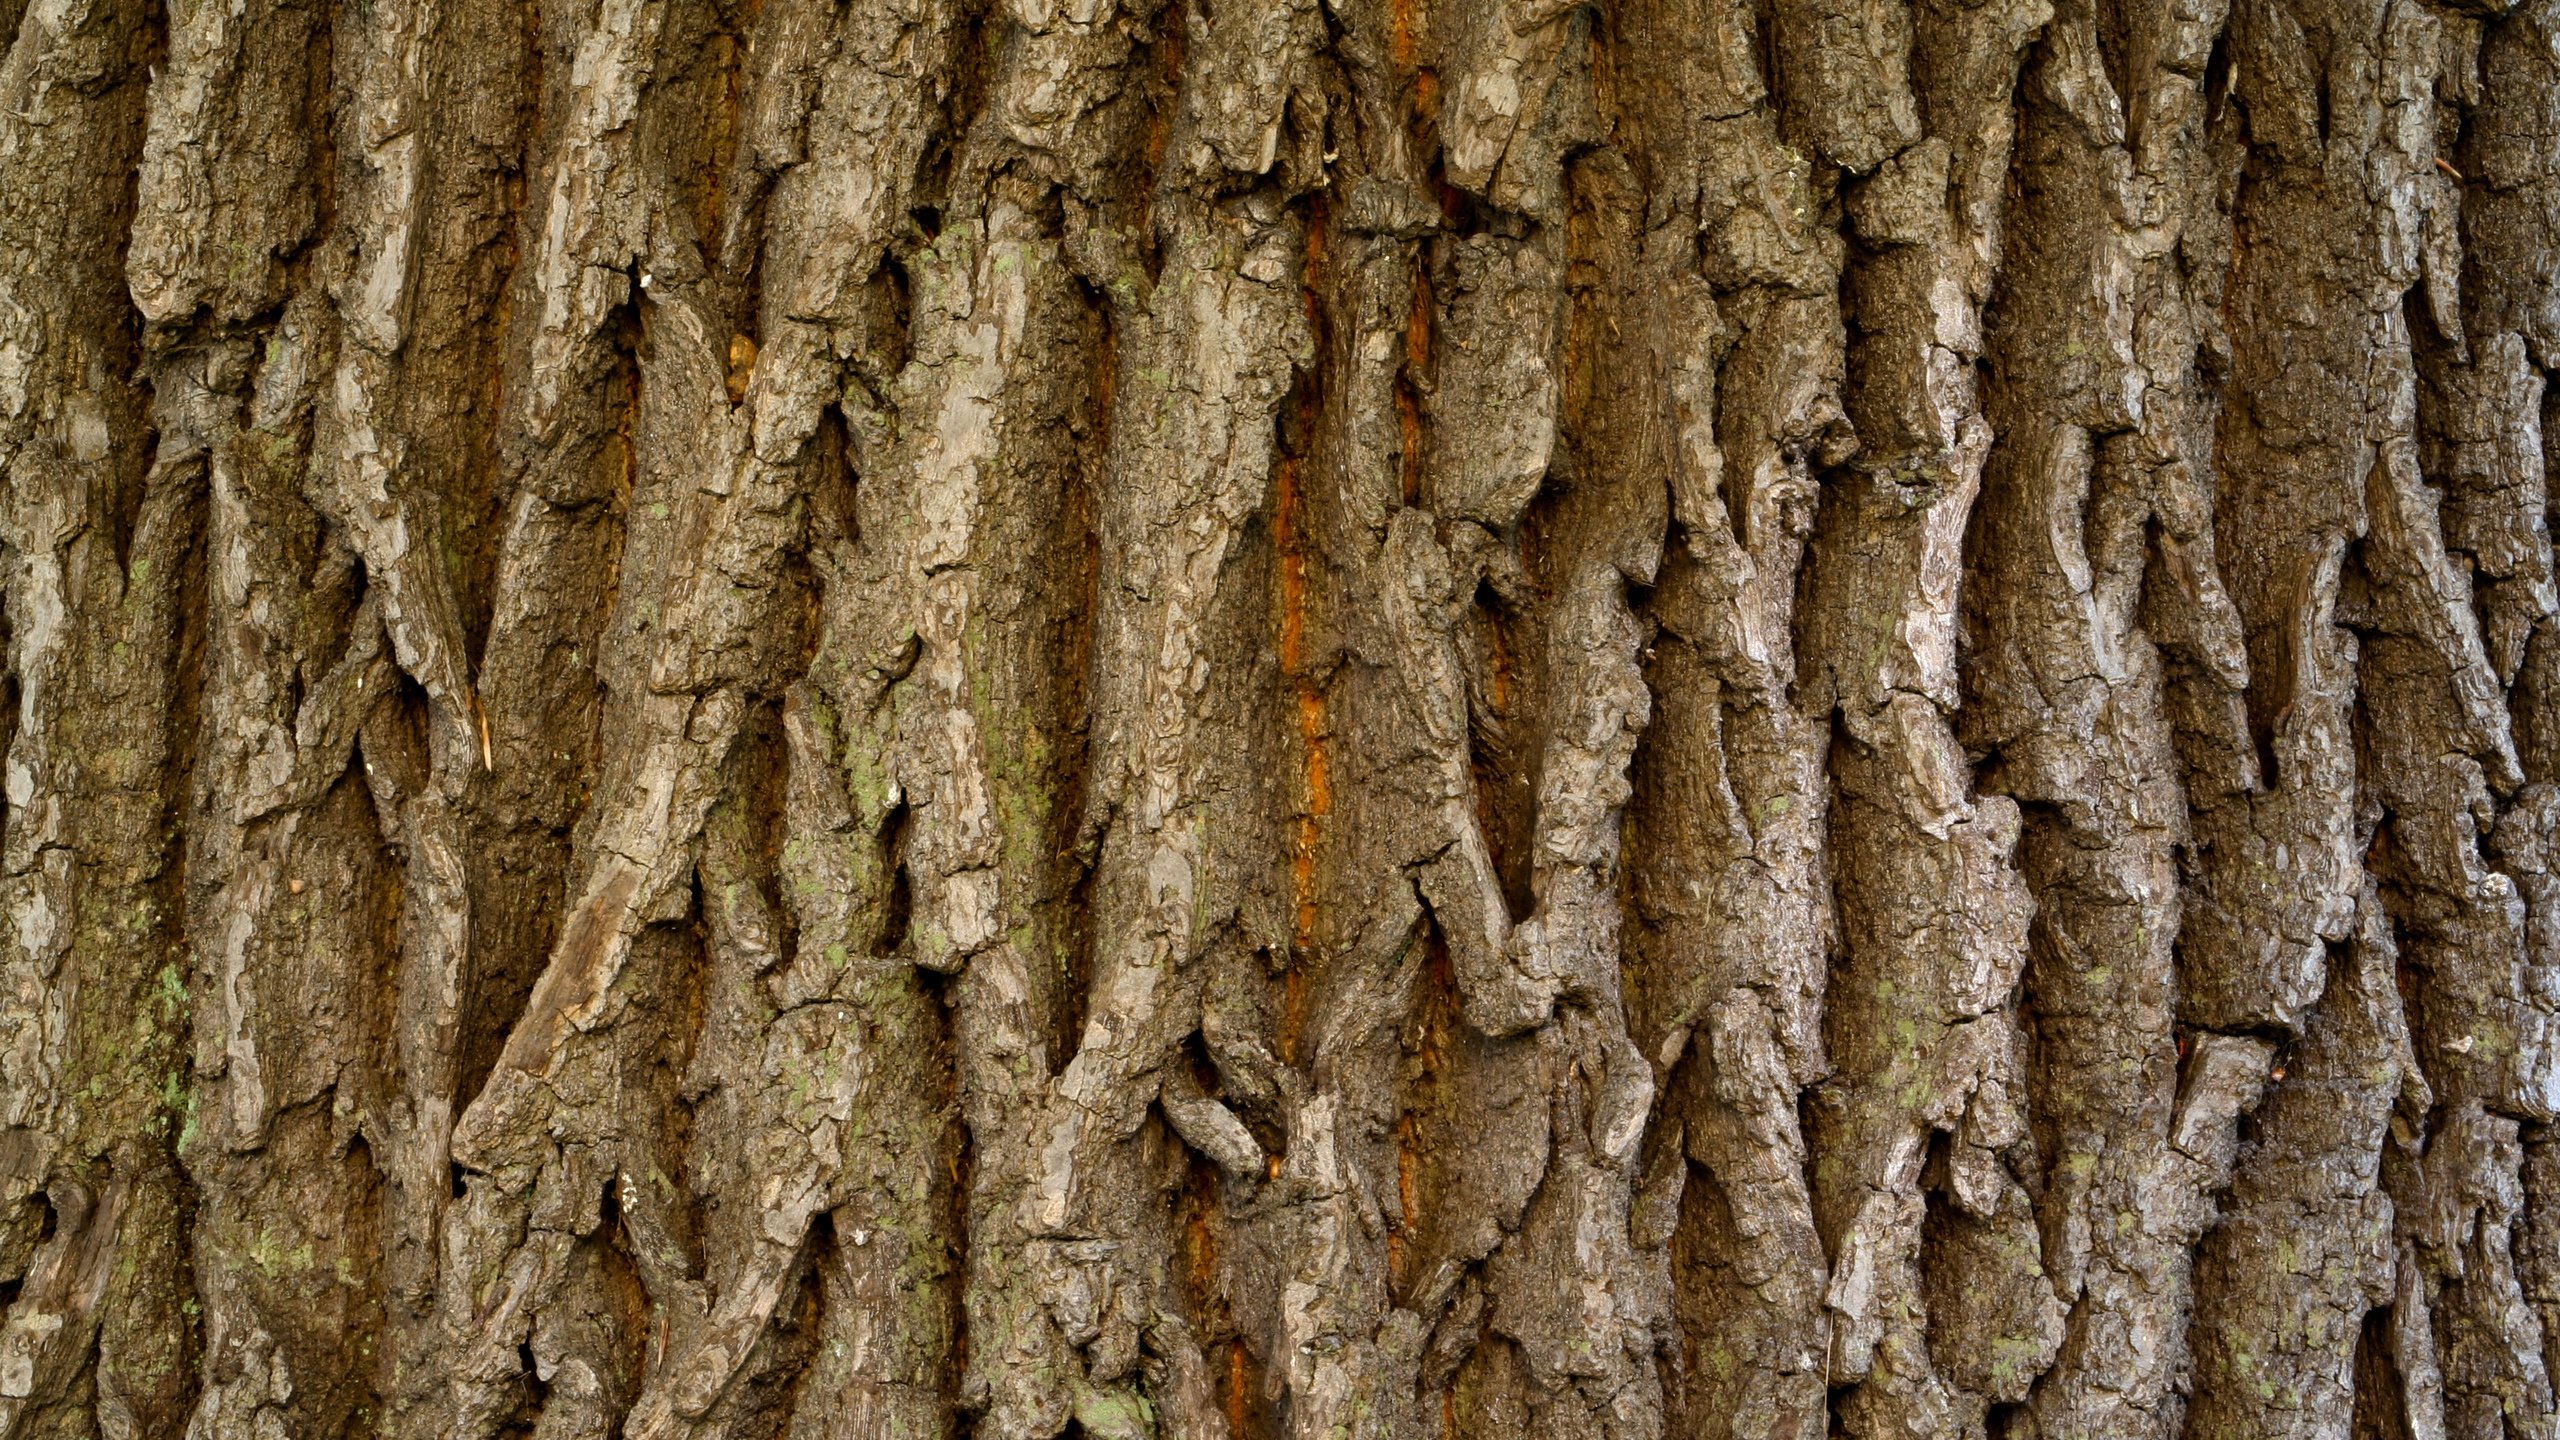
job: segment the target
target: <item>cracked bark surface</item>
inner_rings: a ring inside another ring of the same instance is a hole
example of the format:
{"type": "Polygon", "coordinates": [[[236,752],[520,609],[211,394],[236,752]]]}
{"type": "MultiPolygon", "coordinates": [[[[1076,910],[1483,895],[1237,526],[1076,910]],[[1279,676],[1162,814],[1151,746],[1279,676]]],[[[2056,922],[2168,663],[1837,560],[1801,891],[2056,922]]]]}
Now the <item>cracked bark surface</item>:
{"type": "Polygon", "coordinates": [[[2545,428],[2560,418],[2560,0],[0,0],[0,1440],[635,1440],[2041,1437],[2560,1438],[2560,597],[2545,428]]]}

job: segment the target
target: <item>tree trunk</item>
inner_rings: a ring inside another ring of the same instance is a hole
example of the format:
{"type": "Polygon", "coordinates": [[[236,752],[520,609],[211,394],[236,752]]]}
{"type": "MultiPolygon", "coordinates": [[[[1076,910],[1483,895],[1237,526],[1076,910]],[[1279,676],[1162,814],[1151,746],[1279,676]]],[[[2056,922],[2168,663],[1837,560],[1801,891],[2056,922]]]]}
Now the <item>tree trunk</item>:
{"type": "Polygon", "coordinates": [[[2560,578],[2548,529],[2560,363],[2560,0],[0,0],[0,896],[0,1440],[1045,1440],[1824,1440],[2560,1439],[2560,578]]]}

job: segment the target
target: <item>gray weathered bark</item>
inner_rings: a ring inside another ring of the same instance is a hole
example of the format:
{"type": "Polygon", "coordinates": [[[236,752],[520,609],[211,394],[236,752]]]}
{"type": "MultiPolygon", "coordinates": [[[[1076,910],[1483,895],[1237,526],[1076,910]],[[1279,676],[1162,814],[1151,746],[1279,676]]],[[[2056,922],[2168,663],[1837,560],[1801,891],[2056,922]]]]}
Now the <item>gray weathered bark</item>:
{"type": "Polygon", "coordinates": [[[0,1440],[850,1440],[2035,1437],[2560,1440],[2560,580],[2550,535],[2560,362],[2560,0],[0,0],[0,1440]]]}

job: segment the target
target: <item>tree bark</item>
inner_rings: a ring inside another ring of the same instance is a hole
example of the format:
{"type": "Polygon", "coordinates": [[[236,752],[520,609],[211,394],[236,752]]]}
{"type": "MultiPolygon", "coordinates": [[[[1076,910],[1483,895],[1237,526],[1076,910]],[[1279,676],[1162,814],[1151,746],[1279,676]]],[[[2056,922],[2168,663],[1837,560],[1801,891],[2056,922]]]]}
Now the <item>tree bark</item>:
{"type": "Polygon", "coordinates": [[[0,1440],[1503,1440],[2560,1439],[2560,586],[2548,521],[2560,470],[2560,0],[0,0],[0,1440]]]}

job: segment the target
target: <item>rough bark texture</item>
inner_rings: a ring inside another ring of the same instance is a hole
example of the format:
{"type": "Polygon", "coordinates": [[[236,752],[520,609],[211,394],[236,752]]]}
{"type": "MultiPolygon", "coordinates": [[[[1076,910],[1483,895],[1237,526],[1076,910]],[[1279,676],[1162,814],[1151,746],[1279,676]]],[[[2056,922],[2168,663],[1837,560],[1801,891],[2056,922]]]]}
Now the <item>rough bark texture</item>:
{"type": "Polygon", "coordinates": [[[2560,0],[0,0],[0,1440],[1263,1440],[2560,1439],[2560,574],[2549,531],[2560,456],[2560,0]]]}

